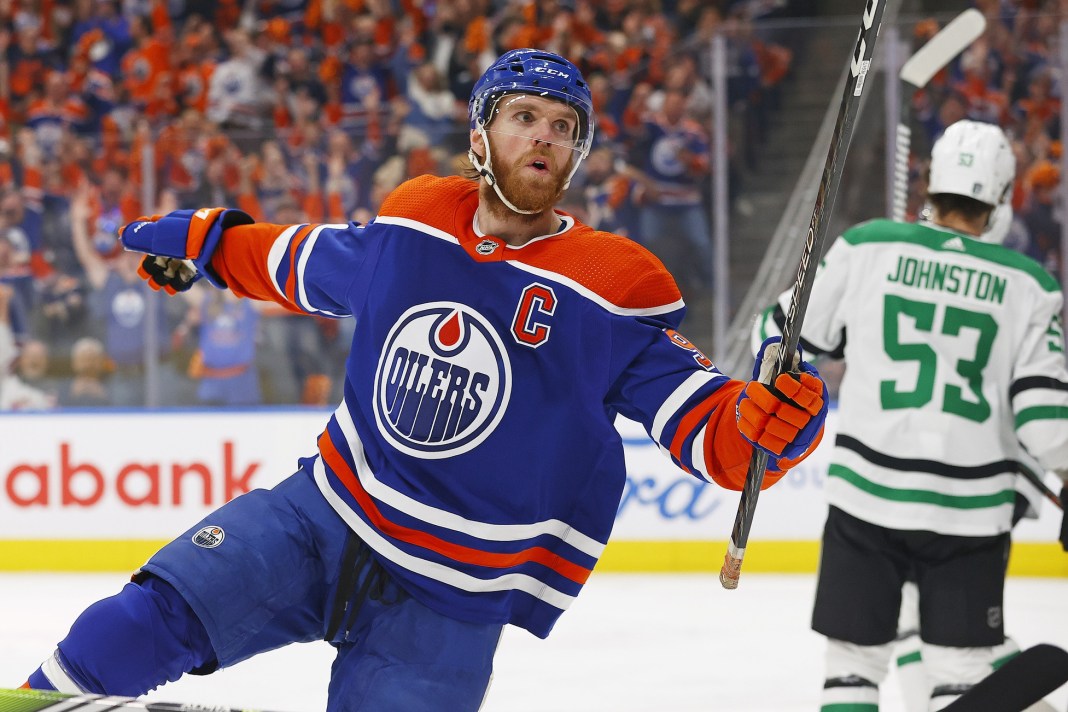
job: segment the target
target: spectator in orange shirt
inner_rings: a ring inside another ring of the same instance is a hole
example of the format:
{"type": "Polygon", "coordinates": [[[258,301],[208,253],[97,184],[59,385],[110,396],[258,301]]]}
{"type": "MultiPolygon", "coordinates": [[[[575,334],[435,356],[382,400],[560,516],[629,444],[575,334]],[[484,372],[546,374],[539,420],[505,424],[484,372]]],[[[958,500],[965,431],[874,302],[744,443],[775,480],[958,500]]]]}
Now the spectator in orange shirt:
{"type": "Polygon", "coordinates": [[[148,18],[135,16],[130,20],[130,34],[134,47],[123,56],[121,62],[123,85],[130,99],[138,109],[144,109],[155,101],[160,84],[165,83],[166,75],[170,69],[170,46],[154,35],[148,18]]]}
{"type": "Polygon", "coordinates": [[[1025,125],[1030,122],[1035,122],[1042,127],[1049,137],[1058,136],[1060,132],[1060,99],[1053,96],[1051,91],[1053,83],[1051,71],[1048,67],[1042,67],[1033,72],[1028,82],[1027,96],[1014,103],[1012,111],[1015,119],[1025,125]]]}
{"type": "Polygon", "coordinates": [[[8,31],[0,32],[0,48],[6,56],[10,97],[14,108],[18,111],[25,109],[25,105],[33,93],[44,85],[45,77],[50,70],[58,69],[61,64],[60,58],[51,46],[40,37],[39,24],[29,23],[16,29],[14,44],[8,31]]]}

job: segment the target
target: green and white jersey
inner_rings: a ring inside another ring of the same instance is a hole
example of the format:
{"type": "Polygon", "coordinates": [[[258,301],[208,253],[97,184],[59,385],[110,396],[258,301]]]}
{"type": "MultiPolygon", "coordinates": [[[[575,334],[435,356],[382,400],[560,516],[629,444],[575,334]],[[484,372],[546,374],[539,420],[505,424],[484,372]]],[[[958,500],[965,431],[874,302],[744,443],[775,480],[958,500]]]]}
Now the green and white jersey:
{"type": "MultiPolygon", "coordinates": [[[[867,521],[898,530],[928,530],[948,535],[983,536],[1010,531],[1018,465],[1021,461],[1056,470],[1068,466],[1068,379],[1060,314],[1063,295],[1054,279],[1034,260],[1000,245],[986,243],[934,226],[875,220],[850,229],[830,247],[817,275],[802,330],[802,346],[845,358],[847,366],[839,394],[839,429],[827,484],[828,503],[867,521]]],[[[780,333],[773,320],[789,309],[789,290],[756,322],[754,334],[780,333]]]]}

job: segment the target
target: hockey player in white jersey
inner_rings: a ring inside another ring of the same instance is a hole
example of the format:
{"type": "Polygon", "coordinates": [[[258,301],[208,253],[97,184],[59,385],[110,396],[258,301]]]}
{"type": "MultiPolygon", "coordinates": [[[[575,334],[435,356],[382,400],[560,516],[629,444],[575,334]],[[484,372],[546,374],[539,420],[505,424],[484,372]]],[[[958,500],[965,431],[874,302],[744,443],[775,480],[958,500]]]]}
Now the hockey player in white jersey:
{"type": "MultiPolygon", "coordinates": [[[[826,487],[829,504],[812,626],[828,638],[823,708],[878,709],[879,685],[886,676],[896,635],[903,583],[913,574],[918,586],[923,665],[931,686],[930,710],[940,710],[985,676],[1005,639],[1002,612],[1004,580],[1021,461],[1061,472],[1068,467],[1068,385],[1061,320],[1062,293],[1055,280],[1036,262],[993,241],[993,213],[1010,195],[1016,164],[1009,142],[999,127],[967,120],[951,125],[933,147],[928,193],[931,220],[912,225],[879,219],[850,228],[829,248],[816,279],[800,342],[810,352],[845,359],[847,367],[839,392],[840,424],[826,487]]],[[[781,327],[790,296],[788,291],[758,320],[754,333],[766,335],[781,327]]]]}

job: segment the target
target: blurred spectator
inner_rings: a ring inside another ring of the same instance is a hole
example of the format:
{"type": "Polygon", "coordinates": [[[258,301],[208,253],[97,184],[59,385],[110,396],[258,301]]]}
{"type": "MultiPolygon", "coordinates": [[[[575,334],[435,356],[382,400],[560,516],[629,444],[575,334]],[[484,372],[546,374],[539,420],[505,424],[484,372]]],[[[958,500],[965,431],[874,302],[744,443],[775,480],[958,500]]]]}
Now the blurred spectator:
{"type": "Polygon", "coordinates": [[[107,366],[107,358],[103,344],[97,338],[83,337],[75,342],[71,350],[70,359],[71,377],[59,391],[59,405],[66,407],[98,407],[112,405],[108,386],[104,378],[107,366]]]}
{"type": "Polygon", "coordinates": [[[673,58],[672,64],[666,73],[662,87],[655,89],[647,101],[647,108],[654,112],[662,110],[666,91],[677,90],[683,92],[686,97],[686,114],[703,126],[707,126],[711,118],[713,107],[713,98],[711,88],[698,74],[696,61],[691,54],[680,54],[673,58]]]}
{"type": "Polygon", "coordinates": [[[264,127],[263,114],[265,90],[260,76],[260,72],[264,57],[263,52],[253,45],[247,31],[235,29],[228,32],[225,37],[230,54],[226,60],[218,64],[212,73],[209,86],[207,115],[210,120],[224,128],[240,130],[260,130],[264,127]]]}
{"type": "Polygon", "coordinates": [[[119,11],[117,0],[78,0],[75,5],[76,21],[73,28],[71,40],[77,51],[86,55],[97,69],[112,77],[118,77],[121,59],[131,44],[129,21],[119,11]]]}
{"type": "Polygon", "coordinates": [[[48,394],[54,394],[57,390],[57,384],[51,373],[51,358],[48,344],[38,339],[31,338],[24,341],[19,350],[19,354],[15,364],[15,372],[24,384],[48,394]]]}
{"type": "Polygon", "coordinates": [[[1028,139],[1034,140],[1040,136],[1050,137],[1060,135],[1060,99],[1052,95],[1053,87],[1053,77],[1050,67],[1042,67],[1034,70],[1027,84],[1027,95],[1013,103],[1012,110],[1013,119],[1023,128],[1022,134],[1028,139]]]}
{"type": "MultiPolygon", "coordinates": [[[[36,245],[30,240],[38,236],[31,236],[24,227],[26,216],[19,191],[9,191],[0,196],[0,280],[9,285],[15,290],[19,310],[24,312],[24,319],[34,306],[35,292],[33,268],[33,253],[36,245]]],[[[15,327],[20,331],[25,328],[26,324],[20,324],[15,327]]],[[[40,226],[35,220],[35,227],[40,226]]]]}
{"type": "Polygon", "coordinates": [[[256,341],[259,316],[254,301],[239,298],[230,291],[205,288],[198,291],[202,303],[193,309],[195,316],[191,324],[198,330],[198,348],[189,366],[189,376],[198,382],[197,397],[201,404],[229,406],[249,406],[258,404],[262,401],[256,363],[256,341]]]}
{"type": "Polygon", "coordinates": [[[585,179],[584,188],[586,215],[584,220],[590,227],[626,236],[632,235],[637,212],[633,199],[636,185],[635,172],[617,159],[611,147],[603,146],[592,151],[583,166],[585,179]]]}
{"type": "Polygon", "coordinates": [[[84,130],[90,120],[89,109],[79,97],[71,95],[67,74],[57,71],[53,71],[46,74],[43,95],[28,105],[25,116],[25,124],[33,130],[37,144],[44,158],[57,158],[65,132],[84,130]]]}
{"type": "Polygon", "coordinates": [[[654,114],[644,123],[641,141],[637,143],[633,160],[650,179],[642,188],[639,239],[662,259],[680,281],[685,295],[688,288],[710,288],[712,279],[712,250],[705,210],[701,196],[702,182],[709,174],[709,145],[703,128],[685,114],[687,96],[680,89],[668,89],[664,94],[662,109],[654,114]]]}
{"type": "Polygon", "coordinates": [[[413,144],[439,146],[449,137],[456,134],[455,128],[457,120],[466,114],[466,106],[458,106],[457,101],[447,88],[443,78],[432,63],[424,62],[414,69],[407,83],[410,109],[405,122],[406,126],[423,134],[424,139],[413,144]]]}
{"type": "Polygon", "coordinates": [[[34,92],[44,85],[46,76],[51,70],[58,69],[62,64],[62,59],[50,43],[43,39],[40,34],[40,18],[22,15],[20,21],[15,23],[13,43],[11,32],[6,29],[0,33],[0,50],[3,50],[8,70],[8,90],[13,108],[20,113],[25,110],[27,102],[34,92]]]}
{"type": "Polygon", "coordinates": [[[327,96],[324,87],[309,59],[308,52],[304,47],[294,47],[289,49],[284,60],[278,63],[274,70],[281,79],[287,96],[294,96],[301,93],[306,95],[318,105],[325,104],[327,96]]]}
{"type": "Polygon", "coordinates": [[[1038,161],[1025,174],[1025,185],[1030,191],[1029,199],[1023,208],[1023,219],[1029,232],[1030,240],[1026,252],[1054,274],[1060,274],[1061,229],[1058,217],[1055,213],[1056,190],[1060,182],[1060,170],[1048,161],[1038,161]]]}
{"type": "Polygon", "coordinates": [[[89,299],[91,315],[95,318],[93,332],[101,336],[114,370],[111,386],[112,403],[119,406],[144,406],[146,393],[144,361],[148,352],[148,326],[150,318],[155,320],[156,357],[162,360],[169,345],[169,328],[162,295],[152,292],[138,275],[140,256],[135,253],[121,251],[107,259],[96,247],[89,237],[90,187],[84,183],[79,186],[71,203],[71,237],[91,292],[89,299]]]}
{"type": "Polygon", "coordinates": [[[348,52],[348,60],[345,64],[340,80],[343,115],[343,124],[350,127],[366,126],[376,120],[374,113],[384,106],[389,96],[389,91],[386,68],[375,58],[373,41],[369,40],[352,42],[348,52]]]}
{"type": "MultiPolygon", "coordinates": [[[[140,112],[147,112],[151,117],[162,109],[158,104],[161,90],[166,98],[173,98],[173,89],[170,85],[171,55],[172,50],[170,37],[161,32],[154,33],[149,18],[135,15],[129,22],[130,37],[134,46],[122,56],[121,66],[122,86],[126,96],[140,112]]],[[[167,108],[174,112],[176,106],[167,108]]]]}
{"type": "Polygon", "coordinates": [[[11,370],[17,356],[17,347],[8,316],[9,303],[13,293],[12,288],[0,283],[0,411],[33,410],[49,410],[54,404],[53,398],[47,394],[26,384],[11,370]]]}

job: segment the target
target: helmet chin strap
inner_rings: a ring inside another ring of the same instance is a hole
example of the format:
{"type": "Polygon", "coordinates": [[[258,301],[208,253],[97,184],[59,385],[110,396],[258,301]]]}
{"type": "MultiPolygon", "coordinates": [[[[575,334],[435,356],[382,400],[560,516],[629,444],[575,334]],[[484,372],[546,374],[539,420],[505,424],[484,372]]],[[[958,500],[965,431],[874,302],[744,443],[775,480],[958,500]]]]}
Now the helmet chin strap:
{"type": "MultiPolygon", "coordinates": [[[[504,196],[492,171],[491,164],[491,150],[487,132],[483,123],[479,121],[476,125],[476,131],[482,138],[486,153],[486,159],[484,164],[480,162],[477,156],[471,148],[468,152],[468,157],[473,166],[492,188],[503,203],[515,213],[527,215],[536,214],[541,211],[529,210],[523,210],[517,207],[504,196]]],[[[586,154],[582,153],[574,160],[573,165],[563,186],[563,190],[567,190],[573,177],[586,154]]]]}
{"type": "Polygon", "coordinates": [[[473,166],[492,188],[499,198],[509,209],[518,214],[529,215],[536,214],[541,211],[531,210],[524,210],[519,208],[506,198],[500,188],[491,168],[491,154],[490,143],[483,124],[480,120],[476,128],[477,133],[482,137],[486,155],[485,164],[481,164],[473,149],[469,149],[468,156],[473,166]]]}

